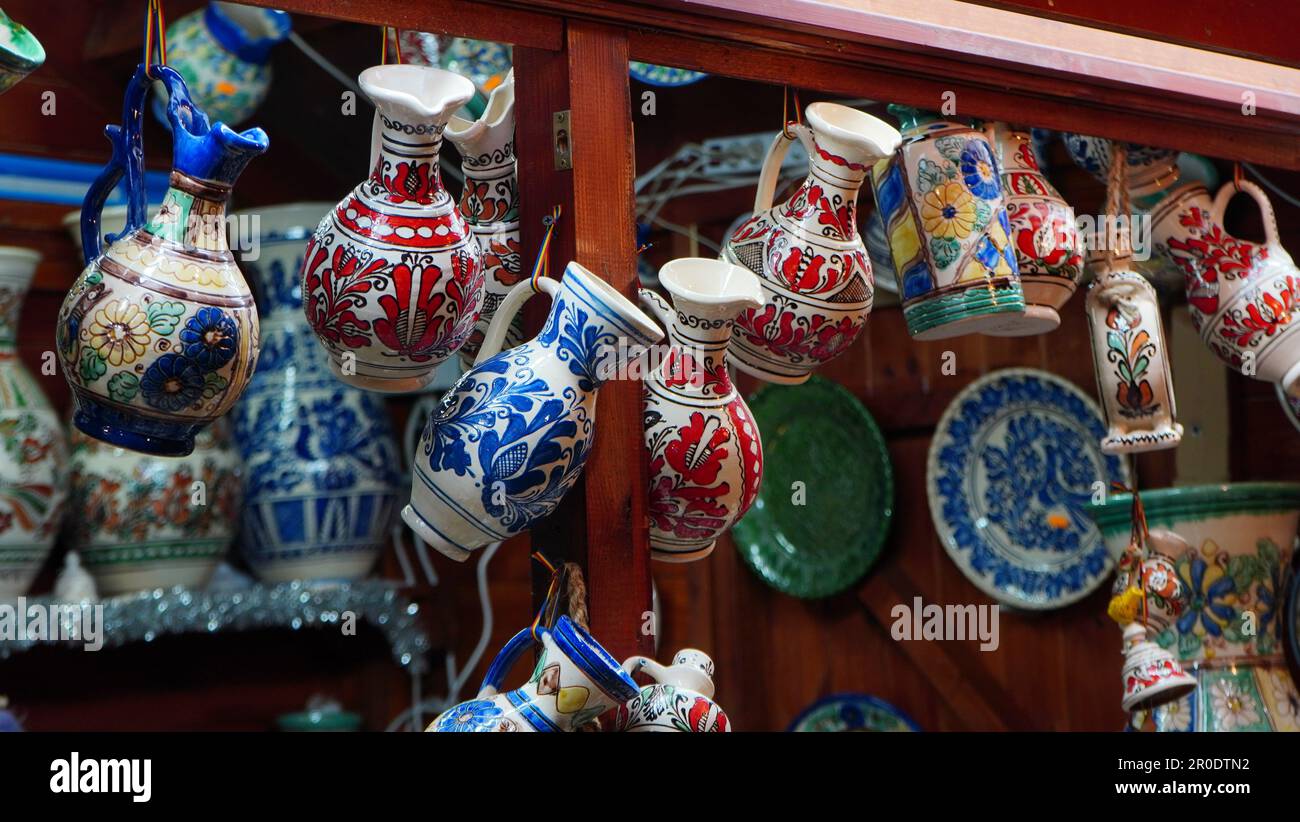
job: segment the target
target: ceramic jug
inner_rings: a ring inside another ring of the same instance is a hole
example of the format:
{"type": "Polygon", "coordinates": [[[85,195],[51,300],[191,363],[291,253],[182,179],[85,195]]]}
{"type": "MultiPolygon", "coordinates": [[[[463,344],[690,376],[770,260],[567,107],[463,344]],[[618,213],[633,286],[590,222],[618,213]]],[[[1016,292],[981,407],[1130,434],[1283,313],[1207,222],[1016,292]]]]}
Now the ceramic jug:
{"type": "Polygon", "coordinates": [[[240,259],[256,289],[262,324],[262,349],[257,369],[243,398],[231,413],[247,476],[240,540],[242,555],[256,574],[265,581],[358,579],[367,575],[387,541],[400,487],[398,451],[387,408],[380,397],[339,381],[330,373],[325,352],[311,337],[301,310],[301,267],[304,242],[332,204],[306,202],[264,208],[238,215],[248,224],[256,217],[259,227],[258,254],[240,259]]]}
{"type": "Polygon", "coordinates": [[[858,231],[856,215],[858,193],[873,162],[892,153],[899,140],[898,131],[873,116],[838,104],[821,102],[806,107],[806,124],[795,124],[778,134],[768,151],[758,185],[753,216],[741,224],[724,245],[722,259],[749,269],[761,279],[765,302],[761,308],[745,310],[735,321],[730,357],[736,368],[770,382],[797,384],[805,382],[814,369],[842,353],[858,338],[873,304],[874,281],[865,246],[858,231]],[[784,157],[794,138],[805,146],[811,161],[808,176],[789,200],[774,206],[772,201],[784,157]]]}
{"type": "MultiPolygon", "coordinates": [[[[1125,172],[1124,181],[1129,195],[1138,206],[1147,206],[1159,199],[1162,193],[1177,184],[1180,178],[1178,159],[1179,154],[1176,150],[1129,143],[1125,147],[1125,172]]],[[[1062,139],[1067,151],[1076,164],[1102,182],[1107,183],[1113,151],[1112,141],[1092,136],[1063,132],[1062,139]]]]}
{"type": "Polygon", "coordinates": [[[890,246],[909,333],[917,340],[934,340],[978,332],[1005,334],[1039,333],[1042,319],[1025,318],[1025,303],[1002,188],[1001,173],[986,136],[966,123],[900,106],[890,106],[902,126],[902,142],[890,158],[877,162],[872,171],[872,184],[890,246]]]}
{"type": "Polygon", "coordinates": [[[101,442],[74,430],[71,437],[70,516],[70,545],[80,553],[84,567],[92,575],[101,596],[179,585],[197,589],[204,586],[234,541],[242,500],[243,476],[238,453],[231,440],[225,419],[198,433],[193,451],[184,457],[151,456],[101,442]]]}
{"type": "Polygon", "coordinates": [[[88,263],[63,302],[55,331],[62,369],[76,402],[75,426],[91,436],[144,453],[177,456],[192,451],[196,432],[229,410],[242,393],[256,365],[259,327],[253,299],[226,241],[226,205],[233,183],[248,161],[268,148],[267,136],[258,128],[238,134],[220,123],[210,125],[206,116],[191,104],[183,80],[170,68],[139,66],[127,90],[122,127],[108,127],[114,157],[88,190],[83,208],[83,252],[88,263]],[[168,117],[172,125],[174,167],[162,207],[145,223],[141,111],[151,75],[169,88],[168,117]],[[126,230],[103,251],[98,222],[106,198],[125,173],[129,210],[126,230]]]}
{"type": "Polygon", "coordinates": [[[640,688],[636,697],[616,708],[611,726],[615,731],[647,732],[728,732],[732,730],[727,714],[714,702],[713,662],[705,653],[695,649],[682,649],[674,658],[672,665],[667,667],[644,657],[632,657],[624,662],[622,669],[630,675],[640,672],[654,680],[654,684],[640,688]]]}
{"type": "Polygon", "coordinates": [[[19,358],[17,348],[19,320],[23,302],[40,257],[39,253],[25,248],[0,247],[0,448],[0,563],[0,602],[25,594],[54,544],[64,514],[67,491],[67,445],[58,416],[33,376],[19,358]]]}
{"type": "MultiPolygon", "coordinates": [[[[459,206],[482,251],[485,271],[483,304],[473,332],[459,352],[466,367],[473,363],[488,325],[505,295],[523,277],[520,244],[519,209],[514,141],[514,81],[512,72],[491,93],[485,110],[475,122],[453,115],[445,133],[462,156],[462,169],[465,179],[459,206]]],[[[523,341],[521,321],[518,317],[507,332],[506,347],[514,347],[523,341]]]]}
{"type": "MultiPolygon", "coordinates": [[[[1025,318],[1012,327],[1018,333],[1041,333],[1053,330],[1060,325],[1059,312],[1072,296],[1084,269],[1083,245],[1076,223],[1075,213],[1039,169],[1030,132],[1013,129],[1005,123],[992,123],[985,128],[1001,172],[1001,182],[1025,305],[1025,318]]],[[[997,335],[998,328],[985,332],[997,335]]]]}
{"type": "Polygon", "coordinates": [[[35,36],[24,26],[9,17],[0,9],[0,94],[4,93],[42,65],[45,59],[45,51],[35,36]]]}
{"type": "MultiPolygon", "coordinates": [[[[230,2],[210,2],[203,8],[181,17],[167,29],[168,64],[180,74],[189,88],[193,102],[213,119],[233,126],[247,119],[266,97],[272,78],[270,50],[289,36],[291,22],[289,13],[230,2]]],[[[164,121],[165,95],[161,95],[154,104],[160,120],[164,121]]]]}
{"type": "Polygon", "coordinates": [[[508,538],[550,514],[579,477],[590,450],[595,429],[597,392],[601,384],[615,375],[620,352],[651,345],[664,336],[656,324],[618,292],[576,262],[569,263],[561,282],[543,278],[537,284],[553,301],[541,334],[520,346],[498,353],[516,312],[534,292],[531,280],[516,285],[499,308],[484,339],[477,363],[442,398],[423,430],[413,466],[411,501],[402,511],[403,520],[427,543],[454,560],[464,561],[473,549],[508,538]]]}
{"type": "Polygon", "coordinates": [[[512,638],[492,662],[476,698],[453,707],[436,718],[426,730],[438,732],[549,732],[572,731],[596,719],[610,709],[634,698],[638,692],[636,684],[590,634],[566,616],[561,616],[554,629],[525,629],[512,638]],[[535,668],[528,682],[518,689],[501,692],[503,680],[525,651],[539,644],[541,648],[535,668]]]}
{"type": "Polygon", "coordinates": [[[438,69],[411,65],[385,65],[368,68],[358,77],[362,89],[376,106],[369,176],[323,218],[305,251],[302,275],[303,307],[313,331],[329,353],[331,370],[347,383],[374,391],[401,392],[420,390],[432,380],[436,367],[458,350],[471,334],[483,301],[484,259],[470,228],[441,182],[439,156],[444,130],[453,113],[474,95],[473,85],[461,76],[438,69]]]}
{"type": "Polygon", "coordinates": [[[759,281],[749,270],[718,260],[687,258],[670,261],[659,270],[659,281],[672,297],[672,307],[652,291],[641,290],[641,301],[667,330],[669,347],[666,355],[648,373],[644,383],[645,442],[650,464],[650,542],[654,559],[677,562],[698,560],[712,553],[716,539],[747,511],[757,494],[762,475],[762,447],[760,434],[744,400],[729,379],[727,357],[734,318],[743,311],[762,307],[764,300],[759,281]]]}
{"type": "Polygon", "coordinates": [[[1273,209],[1265,193],[1253,183],[1244,180],[1222,186],[1212,201],[1204,185],[1191,184],[1175,188],[1152,212],[1153,225],[1152,236],[1157,250],[1170,258],[1183,271],[1190,316],[1203,341],[1228,367],[1258,379],[1280,383],[1285,391],[1300,380],[1300,272],[1280,242],[1273,209]],[[1235,238],[1225,231],[1223,216],[1229,201],[1239,190],[1252,196],[1261,212],[1266,239],[1262,245],[1235,238]]]}

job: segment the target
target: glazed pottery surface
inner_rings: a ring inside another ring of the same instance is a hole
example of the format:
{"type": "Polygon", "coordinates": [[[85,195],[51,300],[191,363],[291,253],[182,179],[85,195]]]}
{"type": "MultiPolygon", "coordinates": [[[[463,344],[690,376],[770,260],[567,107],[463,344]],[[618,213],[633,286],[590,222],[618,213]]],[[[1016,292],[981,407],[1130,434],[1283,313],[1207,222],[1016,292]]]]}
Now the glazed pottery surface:
{"type": "Polygon", "coordinates": [[[712,552],[716,539],[751,507],[762,481],[763,461],[761,436],[746,404],[730,380],[727,367],[727,351],[737,313],[763,306],[763,294],[757,279],[749,270],[717,260],[686,258],[670,261],[659,272],[659,281],[672,297],[672,307],[651,291],[641,291],[641,300],[667,329],[669,351],[644,380],[645,442],[650,464],[650,542],[654,559],[680,562],[701,559],[712,552]]]}
{"type": "MultiPolygon", "coordinates": [[[[1156,727],[1162,730],[1300,730],[1300,698],[1284,662],[1280,631],[1282,579],[1289,564],[1300,519],[1300,483],[1239,483],[1229,485],[1180,487],[1142,492],[1148,527],[1172,530],[1187,544],[1180,554],[1170,557],[1180,585],[1189,592],[1190,606],[1175,618],[1161,622],[1148,638],[1173,653],[1198,680],[1196,693],[1155,710],[1156,727]]],[[[1117,555],[1129,542],[1131,496],[1114,493],[1101,506],[1088,505],[1111,552],[1117,555]]]]}
{"type": "Polygon", "coordinates": [[[1018,265],[1003,193],[1000,169],[986,137],[967,123],[937,119],[904,107],[894,107],[903,124],[902,142],[891,158],[877,162],[872,171],[872,183],[891,251],[909,333],[918,340],[933,340],[977,332],[1008,334],[1036,333],[1043,328],[1040,320],[1025,317],[1025,300],[1018,276],[1018,265]]]}
{"type": "Polygon", "coordinates": [[[1085,510],[1097,483],[1129,482],[1128,466],[1119,457],[1101,452],[1100,441],[1107,431],[1097,405],[1074,385],[1054,375],[1031,369],[1002,369],[973,382],[949,404],[931,442],[927,470],[929,504],[934,525],[945,550],[967,578],[985,593],[1010,606],[1033,610],[1057,609],[1083,598],[1106,581],[1114,561],[1085,510]]]}
{"type": "Polygon", "coordinates": [[[24,26],[9,17],[0,9],[0,94],[4,93],[42,65],[45,59],[44,49],[35,36],[24,26]]]}
{"type": "Polygon", "coordinates": [[[481,93],[488,94],[505,79],[511,68],[512,54],[510,45],[493,41],[459,37],[446,38],[439,59],[442,68],[467,77],[481,93]]]}
{"type": "MultiPolygon", "coordinates": [[[[989,126],[988,133],[1000,169],[1003,192],[1026,308],[1026,317],[1011,326],[1018,333],[1040,333],[1053,330],[1060,325],[1059,310],[1068,302],[1083,274],[1083,244],[1078,230],[1074,211],[1040,171],[1029,132],[1014,130],[1002,122],[989,126]]],[[[985,333],[998,334],[998,328],[985,333]]]]}
{"type": "Polygon", "coordinates": [[[880,555],[893,513],[894,493],[892,469],[884,437],[869,413],[848,390],[818,376],[802,386],[766,386],[750,398],[750,405],[758,430],[765,432],[765,479],[752,510],[733,527],[733,541],[744,562],[766,583],[788,595],[810,598],[827,597],[851,586],[871,568],[880,555]]]}
{"type": "Polygon", "coordinates": [[[366,576],[386,543],[400,487],[398,450],[387,410],[380,397],[341,382],[329,371],[326,353],[313,341],[302,314],[300,272],[305,240],[332,205],[328,203],[297,203],[260,209],[240,216],[259,218],[260,228],[258,259],[241,261],[258,291],[263,347],[257,370],[242,401],[232,410],[236,438],[244,460],[247,479],[240,540],[243,556],[261,579],[271,582],[305,579],[353,580],[366,576]]]}
{"type": "Polygon", "coordinates": [[[190,104],[182,79],[165,66],[149,70],[171,90],[167,113],[172,125],[174,167],[162,207],[145,225],[142,155],[140,141],[141,109],[151,76],[140,65],[127,91],[122,128],[109,127],[115,156],[88,191],[83,209],[83,252],[89,262],[64,299],[55,333],[62,371],[72,389],[76,405],[75,426],[92,437],[146,453],[183,456],[192,450],[195,433],[230,409],[242,393],[257,363],[258,317],[251,294],[227,244],[224,213],[233,182],[248,161],[268,148],[267,136],[259,128],[237,134],[219,123],[210,127],[205,115],[190,104]],[[101,253],[100,213],[106,197],[124,173],[127,179],[129,210],[126,233],[101,253]]]}
{"type": "Polygon", "coordinates": [[[793,732],[917,732],[921,730],[912,719],[890,703],[870,695],[845,693],[833,695],[819,700],[803,710],[787,730],[793,732]]]}
{"type": "Polygon", "coordinates": [[[453,113],[474,95],[473,85],[463,77],[438,69],[406,64],[370,67],[359,76],[360,87],[376,105],[370,174],[322,220],[306,249],[302,273],[303,307],[312,329],[330,354],[330,368],[345,382],[365,389],[389,392],[417,391],[430,382],[438,365],[456,352],[471,334],[483,300],[485,263],[476,239],[441,180],[438,160],[444,130],[453,113]]]}
{"type": "Polygon", "coordinates": [[[785,154],[794,138],[779,132],[768,152],[758,186],[753,216],[743,223],[727,241],[722,254],[724,260],[746,267],[760,277],[766,302],[761,308],[746,310],[735,321],[730,357],[736,368],[771,382],[801,384],[819,366],[842,353],[859,337],[873,304],[874,282],[869,259],[856,222],[857,197],[871,164],[893,152],[900,136],[891,126],[867,114],[832,103],[814,103],[807,108],[806,123],[789,127],[807,150],[811,162],[808,176],[790,199],[773,207],[775,186],[785,154]]]}
{"type": "Polygon", "coordinates": [[[70,496],[71,545],[80,553],[85,568],[91,573],[101,596],[179,585],[197,589],[204,586],[234,540],[242,498],[242,468],[224,420],[198,433],[194,450],[184,458],[147,455],[100,442],[77,431],[72,432],[70,496]]]}
{"type": "Polygon", "coordinates": [[[630,675],[640,672],[653,680],[653,684],[641,688],[636,697],[615,709],[611,722],[613,730],[633,732],[730,732],[732,728],[727,715],[714,700],[713,662],[705,653],[695,649],[683,649],[677,653],[671,666],[664,666],[644,657],[633,657],[623,662],[623,670],[630,675]]]}
{"type": "Polygon", "coordinates": [[[0,555],[0,602],[23,595],[42,566],[56,539],[64,513],[67,490],[67,447],[62,425],[37,381],[18,357],[16,344],[21,308],[40,256],[33,250],[0,246],[0,449],[0,555]]]}
{"type": "Polygon", "coordinates": [[[1204,343],[1230,368],[1262,380],[1281,383],[1285,389],[1300,380],[1300,272],[1280,242],[1273,209],[1265,193],[1251,181],[1224,184],[1212,202],[1207,189],[1199,183],[1178,187],[1152,212],[1155,249],[1169,257],[1183,271],[1190,316],[1204,343]],[[1266,241],[1261,245],[1238,239],[1224,231],[1224,211],[1238,189],[1254,198],[1263,218],[1266,241]]]}
{"type": "Polygon", "coordinates": [[[518,284],[495,315],[475,365],[444,396],[423,430],[414,461],[411,502],[402,511],[403,520],[426,542],[453,559],[464,561],[472,549],[505,539],[550,514],[579,477],[592,445],[598,387],[613,374],[620,347],[650,346],[664,336],[656,324],[619,293],[577,263],[570,262],[561,282],[542,278],[537,284],[553,301],[541,334],[523,345],[498,353],[507,329],[525,300],[535,293],[531,281],[518,284]]]}
{"type": "MultiPolygon", "coordinates": [[[[271,49],[289,36],[290,14],[280,11],[256,8],[232,2],[209,2],[206,7],[184,16],[167,28],[167,63],[183,77],[190,90],[193,101],[215,121],[235,125],[247,119],[265,98],[269,90],[272,74],[269,62],[271,49]]],[[[165,105],[165,98],[160,98],[158,106],[165,105]]]]}
{"type": "Polygon", "coordinates": [[[651,86],[674,88],[691,85],[707,77],[707,73],[673,67],[634,61],[629,62],[629,73],[634,79],[651,86]]]}
{"type": "Polygon", "coordinates": [[[488,670],[477,698],[460,704],[443,713],[432,722],[427,730],[438,732],[548,732],[571,731],[596,719],[613,707],[624,704],[638,695],[637,685],[608,653],[590,635],[566,616],[561,616],[553,631],[539,626],[535,639],[533,629],[522,630],[502,649],[488,670]],[[535,668],[527,683],[515,690],[501,692],[503,680],[524,652],[538,644],[542,645],[535,668]]]}
{"type": "MultiPolygon", "coordinates": [[[[1130,196],[1140,204],[1153,202],[1164,191],[1175,185],[1179,180],[1179,151],[1130,143],[1125,148],[1126,165],[1125,182],[1130,196]]],[[[1062,139],[1067,151],[1076,164],[1104,183],[1108,180],[1112,151],[1112,142],[1106,139],[1062,131],[1062,139]]]]}
{"type": "Polygon", "coordinates": [[[1285,391],[1279,383],[1275,387],[1279,402],[1285,414],[1298,431],[1300,431],[1300,385],[1293,385],[1291,392],[1285,391]]]}
{"type": "MultiPolygon", "coordinates": [[[[489,323],[508,292],[523,276],[520,246],[519,208],[515,152],[514,83],[512,72],[490,95],[486,109],[478,120],[471,122],[453,115],[445,133],[462,156],[462,170],[465,177],[459,209],[469,225],[482,251],[485,270],[483,303],[473,332],[459,351],[465,366],[472,365],[489,323]]],[[[516,319],[507,335],[505,347],[514,347],[523,341],[522,319],[516,319]]]]}

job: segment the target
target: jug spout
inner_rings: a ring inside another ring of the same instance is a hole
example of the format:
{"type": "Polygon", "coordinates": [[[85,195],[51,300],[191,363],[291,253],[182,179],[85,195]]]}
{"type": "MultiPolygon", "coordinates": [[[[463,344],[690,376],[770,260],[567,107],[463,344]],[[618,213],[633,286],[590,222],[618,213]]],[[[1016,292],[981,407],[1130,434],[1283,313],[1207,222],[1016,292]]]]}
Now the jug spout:
{"type": "Polygon", "coordinates": [[[848,181],[856,181],[852,188],[855,192],[869,170],[878,160],[891,156],[902,140],[899,131],[883,121],[867,113],[841,105],[825,102],[808,105],[806,116],[812,131],[813,145],[808,150],[814,164],[827,169],[848,181]]]}

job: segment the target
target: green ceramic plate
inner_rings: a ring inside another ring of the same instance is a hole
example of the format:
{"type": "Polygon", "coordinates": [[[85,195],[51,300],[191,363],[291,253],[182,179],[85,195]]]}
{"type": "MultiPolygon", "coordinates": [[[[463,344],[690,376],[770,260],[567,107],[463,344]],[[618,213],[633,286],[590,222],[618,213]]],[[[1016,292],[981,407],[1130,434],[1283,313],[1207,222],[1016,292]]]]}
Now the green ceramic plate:
{"type": "Polygon", "coordinates": [[[869,413],[851,393],[830,381],[815,376],[798,386],[768,385],[754,394],[748,404],[761,432],[764,451],[764,478],[755,504],[732,531],[737,550],[751,569],[771,586],[790,595],[807,598],[826,597],[846,589],[863,576],[879,556],[892,515],[893,493],[892,470],[883,436],[869,413]]]}

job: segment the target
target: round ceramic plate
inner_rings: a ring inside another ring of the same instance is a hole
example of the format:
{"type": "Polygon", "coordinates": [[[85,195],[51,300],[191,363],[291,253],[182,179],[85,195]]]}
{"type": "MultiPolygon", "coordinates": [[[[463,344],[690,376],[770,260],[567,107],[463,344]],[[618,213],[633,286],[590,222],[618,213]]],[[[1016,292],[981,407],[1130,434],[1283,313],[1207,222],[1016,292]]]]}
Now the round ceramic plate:
{"type": "Polygon", "coordinates": [[[1085,596],[1105,581],[1113,562],[1084,507],[1092,498],[1098,483],[1128,482],[1127,464],[1118,456],[1103,454],[1099,444],[1107,429],[1098,406],[1086,394],[1061,378],[1033,369],[1006,369],[986,375],[963,390],[947,408],[931,442],[927,470],[928,497],[935,528],[948,554],[971,582],[997,600],[1014,607],[1039,610],[1059,608],[1085,596]]]}
{"type": "Polygon", "coordinates": [[[661,87],[678,87],[692,84],[707,77],[707,73],[635,61],[630,61],[629,66],[629,72],[632,77],[646,84],[661,87]]]}
{"type": "Polygon", "coordinates": [[[885,701],[868,695],[847,693],[834,695],[821,699],[804,709],[787,730],[795,732],[917,732],[921,730],[912,719],[892,705],[885,701]]]}
{"type": "Polygon", "coordinates": [[[808,598],[826,597],[848,588],[872,566],[880,553],[892,513],[893,499],[892,471],[883,436],[869,413],[851,393],[830,381],[814,376],[800,386],[769,385],[756,392],[748,403],[762,436],[764,452],[764,479],[754,506],[732,531],[737,550],[751,569],[771,586],[790,595],[808,598]]]}

